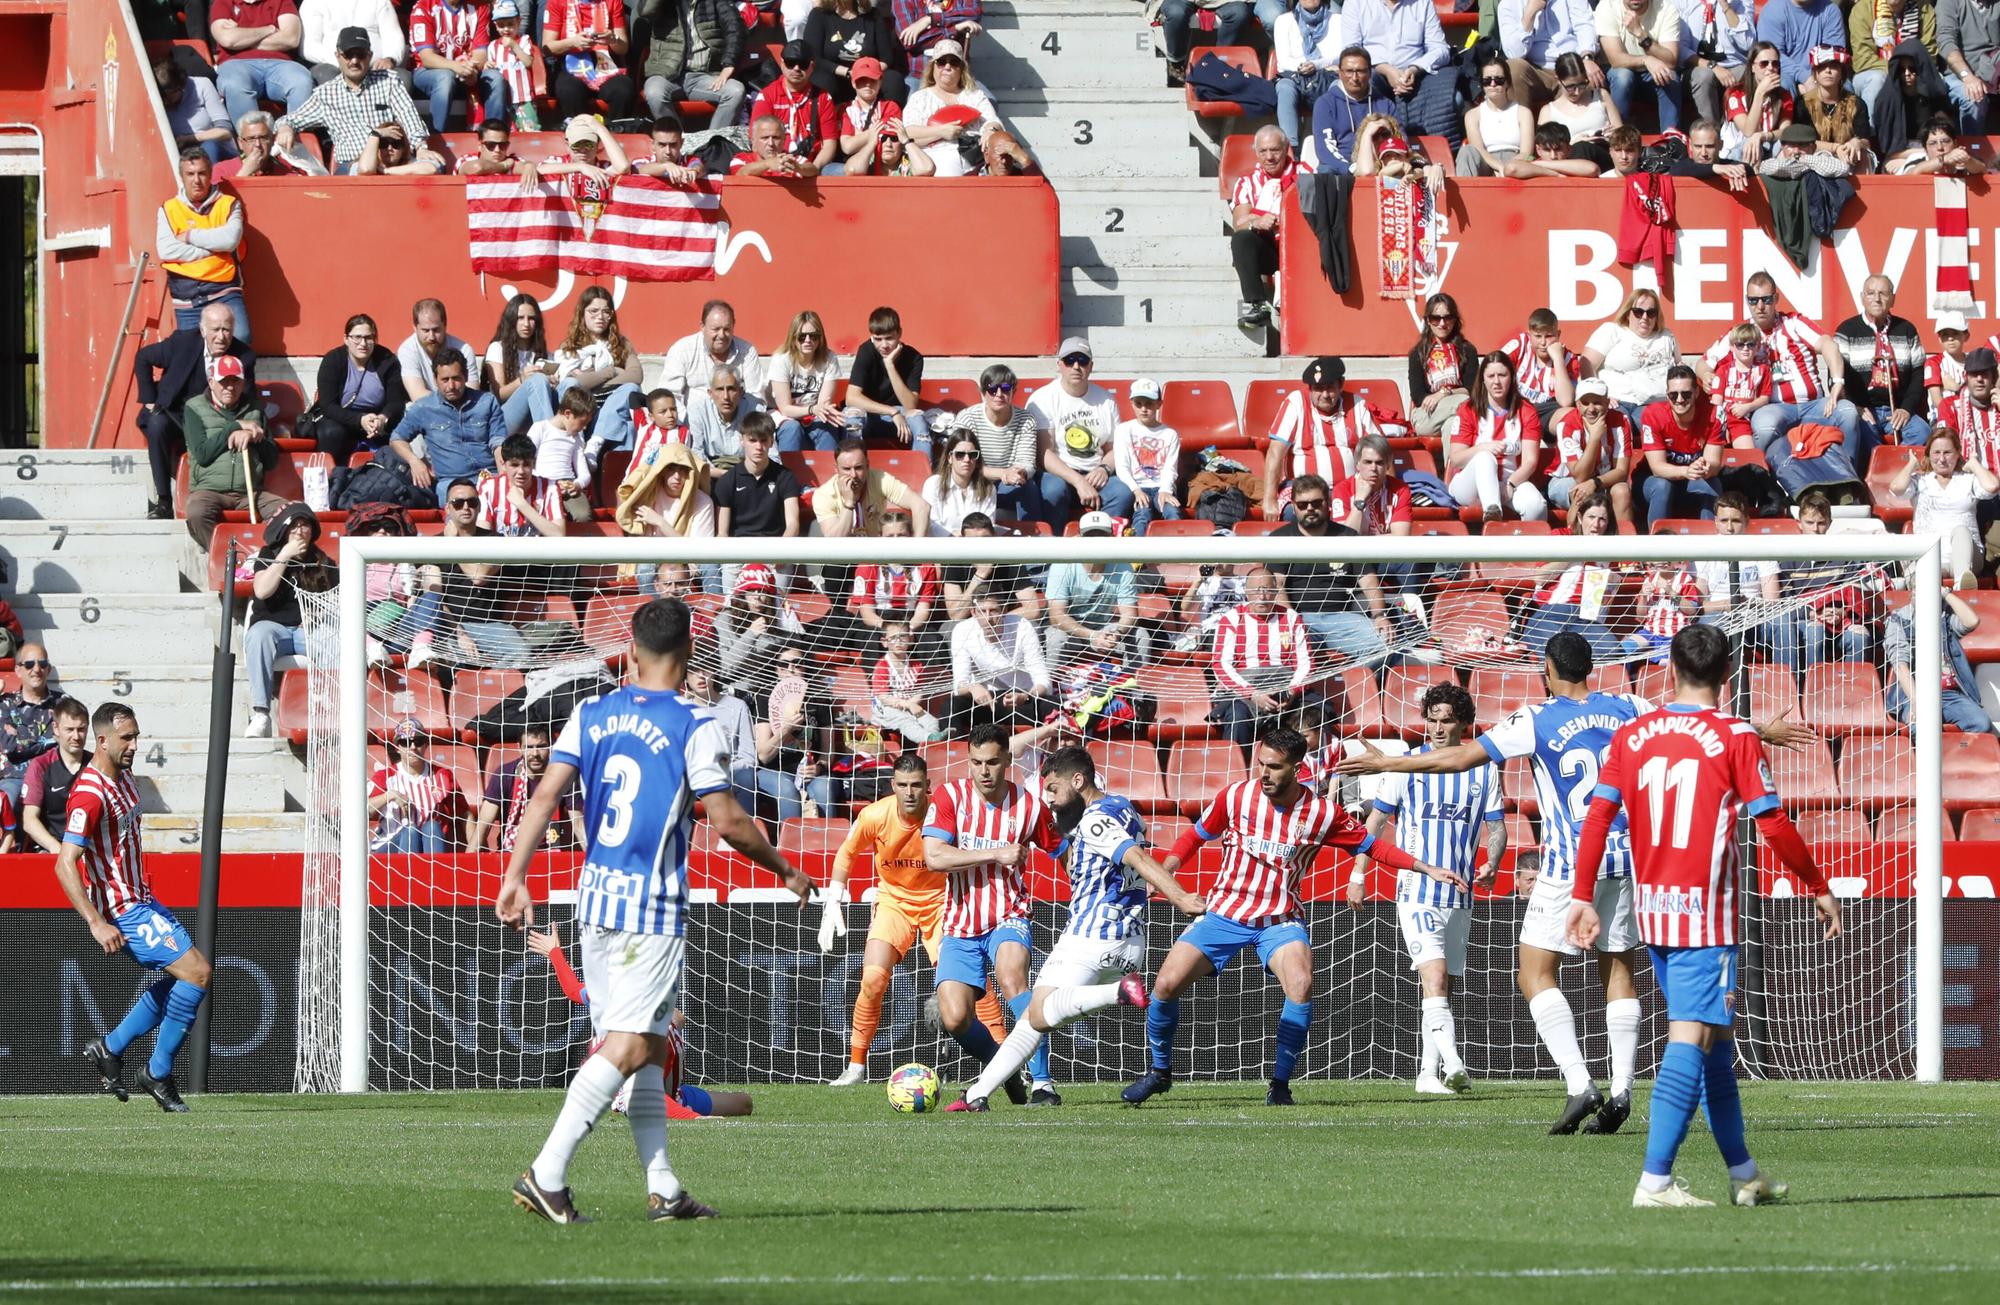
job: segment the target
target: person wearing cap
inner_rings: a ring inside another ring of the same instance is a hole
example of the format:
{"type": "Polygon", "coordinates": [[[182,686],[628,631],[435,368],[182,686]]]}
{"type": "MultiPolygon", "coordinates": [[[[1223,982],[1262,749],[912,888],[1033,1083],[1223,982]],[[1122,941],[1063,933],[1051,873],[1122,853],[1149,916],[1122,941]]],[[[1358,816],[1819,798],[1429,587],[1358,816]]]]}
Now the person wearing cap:
{"type": "Polygon", "coordinates": [[[1575,383],[1575,406],[1559,414],[1554,423],[1555,463],[1547,483],[1547,500],[1552,506],[1565,509],[1602,491],[1610,496],[1613,513],[1619,521],[1637,527],[1632,501],[1631,468],[1636,441],[1630,420],[1622,410],[1611,403],[1607,384],[1594,376],[1575,383]]]}
{"type": "Polygon", "coordinates": [[[932,47],[919,90],[912,92],[904,108],[904,121],[908,131],[907,141],[929,152],[939,177],[971,175],[978,167],[967,159],[961,145],[967,142],[982,143],[988,133],[1000,126],[999,115],[990,98],[971,75],[963,47],[955,40],[943,40],[932,47]]]}
{"type": "Polygon", "coordinates": [[[487,49],[492,39],[488,7],[471,0],[416,0],[409,14],[409,39],[416,68],[413,75],[414,87],[428,99],[432,124],[436,132],[445,132],[454,99],[465,99],[469,109],[475,95],[482,106],[485,120],[505,120],[510,109],[506,82],[499,72],[488,67],[487,49]]]}
{"type": "Polygon", "coordinates": [[[890,0],[891,23],[905,52],[910,77],[921,77],[936,46],[947,41],[957,43],[963,51],[970,48],[971,38],[983,32],[983,0],[890,0]]]}
{"type": "Polygon", "coordinates": [[[371,850],[396,854],[439,855],[460,847],[460,823],[469,812],[469,803],[453,773],[432,763],[428,755],[428,739],[418,721],[408,718],[397,725],[391,740],[392,764],[375,767],[370,774],[368,811],[377,818],[377,827],[371,838],[371,850]]]}
{"type": "Polygon", "coordinates": [[[1101,508],[1115,517],[1130,517],[1133,503],[1131,488],[1112,474],[1112,443],[1119,420],[1116,397],[1090,379],[1094,361],[1090,346],[1082,337],[1068,337],[1059,346],[1057,377],[1029,397],[1026,407],[1048,439],[1040,482],[1044,521],[1060,531],[1079,508],[1088,511],[1101,508]]]}
{"type": "Polygon", "coordinates": [[[777,674],[777,656],[781,647],[804,633],[804,627],[793,607],[780,598],[777,571],[768,564],[753,561],[738,568],[727,600],[715,617],[714,636],[719,678],[729,692],[767,692],[777,674]]]}
{"type": "Polygon", "coordinates": [[[1757,27],[1757,38],[1776,47],[1779,53],[1784,87],[1801,91],[1812,78],[1811,51],[1817,46],[1847,46],[1847,33],[1841,10],[1832,0],[1769,0],[1760,11],[1757,27]]]}
{"type": "Polygon", "coordinates": [[[372,50],[372,68],[399,74],[406,91],[411,87],[409,72],[400,68],[408,52],[401,21],[391,0],[300,0],[298,7],[302,28],[300,54],[310,69],[316,86],[341,76],[338,42],[345,29],[360,28],[372,50]]]}
{"type": "Polygon", "coordinates": [[[428,141],[431,129],[396,74],[376,67],[368,29],[353,25],[342,30],[337,40],[340,76],[315,88],[301,106],[280,117],[276,126],[276,146],[280,153],[291,153],[301,130],[323,129],[331,136],[333,170],[339,174],[349,171],[386,117],[402,125],[410,142],[419,146],[428,141]]]}
{"type": "Polygon", "coordinates": [[[1359,395],[1349,398],[1344,392],[1346,365],[1339,356],[1325,355],[1308,362],[1301,375],[1303,388],[1286,394],[1268,435],[1270,447],[1265,458],[1261,506],[1265,521],[1277,521],[1281,513],[1281,490],[1286,481],[1311,473],[1333,485],[1353,474],[1355,450],[1360,440],[1374,434],[1408,434],[1407,428],[1390,420],[1359,395]]]}
{"type": "MultiPolygon", "coordinates": [[[[541,126],[537,100],[545,88],[545,65],[542,52],[525,29],[521,5],[515,0],[495,0],[492,9],[492,40],[485,46],[486,66],[503,80],[512,112],[513,125],[525,131],[539,131],[541,126]]],[[[507,119],[498,120],[505,126],[507,119]]]]}
{"type": "Polygon", "coordinates": [[[281,100],[290,111],[300,108],[314,89],[311,73],[294,59],[304,30],[294,0],[214,0],[208,11],[210,44],[217,54],[217,83],[232,121],[257,108],[261,99],[281,100]]]}
{"type": "MultiPolygon", "coordinates": [[[[1059,563],[1050,568],[1046,588],[1050,617],[1045,636],[1047,665],[1059,670],[1073,662],[1106,660],[1132,670],[1148,660],[1149,635],[1138,623],[1138,593],[1136,576],[1130,563],[1059,563]]],[[[1086,512],[1078,523],[1078,536],[1084,539],[1113,537],[1119,524],[1111,513],[1100,510],[1086,512]]]]}
{"type": "Polygon", "coordinates": [[[1348,0],[1341,11],[1341,47],[1364,47],[1373,61],[1373,89],[1395,102],[1394,114],[1408,135],[1441,135],[1454,153],[1463,141],[1462,123],[1456,107],[1456,81],[1452,66],[1452,53],[1435,10],[1413,0],[1348,0]]]}
{"type": "Polygon", "coordinates": [[[1844,360],[1845,393],[1851,396],[1871,444],[1896,443],[1920,447],[1926,443],[1930,432],[1924,383],[1926,351],[1916,325],[1892,313],[1896,289],[1890,278],[1876,273],[1864,281],[1861,293],[1862,312],[1842,322],[1834,332],[1835,345],[1844,360]]]}
{"type": "MultiPolygon", "coordinates": [[[[1963,387],[1957,394],[1946,397],[1940,406],[1937,425],[1958,431],[1963,447],[1965,463],[1978,463],[2000,475],[2000,404],[1996,404],[1996,381],[2000,381],[2000,353],[1982,346],[1965,354],[1963,387]]],[[[1989,548],[1989,556],[2000,551],[1989,548]]]]}
{"type": "Polygon", "coordinates": [[[907,85],[903,75],[904,51],[892,25],[887,5],[865,0],[821,0],[807,17],[799,39],[815,58],[810,78],[815,86],[832,97],[841,106],[854,96],[854,70],[864,60],[874,61],[884,98],[899,104],[907,97],[907,85]]]}
{"type": "Polygon", "coordinates": [[[1985,134],[1993,92],[2000,84],[2000,9],[1981,0],[1938,0],[1936,7],[1936,50],[1945,68],[1952,74],[1945,79],[1947,91],[1959,111],[1961,131],[1968,136],[1985,134]]]}
{"type": "Polygon", "coordinates": [[[261,481],[278,456],[276,447],[267,434],[262,403],[237,356],[225,353],[209,360],[207,392],[186,401],[182,421],[189,467],[188,493],[184,508],[189,533],[205,552],[224,512],[245,509],[254,492],[258,514],[267,520],[284,509],[287,499],[261,489],[261,481]],[[246,460],[252,477],[246,482],[246,460]]]}
{"type": "Polygon", "coordinates": [[[275,661],[282,656],[303,656],[325,667],[338,658],[332,630],[319,626],[314,639],[308,638],[299,595],[330,593],[338,583],[338,569],[330,557],[318,547],[323,528],[312,510],[304,503],[283,505],[266,520],[263,546],[248,559],[252,589],[242,644],[251,706],[245,737],[270,737],[270,710],[275,690],[275,661]]]}
{"type": "Polygon", "coordinates": [[[1113,431],[1113,462],[1116,478],[1131,490],[1133,497],[1131,532],[1137,536],[1145,536],[1155,515],[1174,521],[1184,516],[1176,490],[1181,445],[1179,433],[1160,419],[1164,393],[1158,380],[1138,377],[1127,389],[1134,418],[1120,423],[1113,431]]]}
{"type": "Polygon", "coordinates": [[[746,83],[735,74],[744,61],[745,27],[732,0],[640,0],[636,29],[646,55],[641,70],[644,77],[642,93],[650,114],[657,119],[675,112],[680,101],[693,100],[716,105],[709,125],[719,129],[737,125],[749,93],[746,83]]]}
{"type": "Polygon", "coordinates": [[[1940,344],[1940,350],[1927,356],[1925,371],[1927,414],[1934,422],[1941,420],[1942,406],[1946,399],[1959,393],[1965,385],[1966,346],[1969,338],[1969,326],[1963,312],[1947,311],[1938,314],[1934,324],[1934,333],[1940,344]]]}
{"type": "MultiPolygon", "coordinates": [[[[1763,334],[1763,345],[1758,360],[1770,366],[1772,402],[1752,413],[1752,436],[1776,473],[1790,458],[1787,436],[1802,421],[1830,425],[1842,431],[1842,448],[1850,468],[1866,467],[1865,435],[1856,406],[1846,398],[1846,363],[1832,335],[1824,335],[1800,313],[1779,310],[1776,280],[1761,270],[1746,279],[1744,296],[1750,322],[1763,334]]],[[[1729,332],[1724,332],[1696,365],[1704,390],[1715,391],[1715,369],[1732,348],[1729,332]]]]}
{"type": "Polygon", "coordinates": [[[255,354],[248,342],[236,337],[233,317],[227,305],[216,303],[202,309],[197,327],[181,329],[138,350],[133,363],[140,407],[136,421],[147,442],[153,485],[148,519],[169,519],[172,515],[172,488],[178,461],[185,447],[182,435],[186,403],[208,391],[211,381],[208,367],[219,355],[232,355],[239,361],[244,377],[255,376],[255,354]]]}
{"type": "Polygon", "coordinates": [[[568,149],[568,155],[551,155],[536,166],[540,178],[569,176],[575,179],[567,184],[573,196],[581,201],[608,202],[614,178],[632,172],[630,160],[614,134],[595,116],[580,113],[565,124],[564,139],[568,149]]]}
{"type": "Polygon", "coordinates": [[[809,164],[821,175],[840,170],[836,160],[840,137],[839,116],[832,96],[817,88],[813,80],[815,62],[811,48],[802,40],[788,41],[780,52],[781,76],[759,92],[750,109],[753,125],[770,116],[784,125],[783,151],[809,164]]]}
{"type": "Polygon", "coordinates": [[[1273,280],[1279,268],[1278,235],[1285,194],[1295,188],[1300,176],[1314,169],[1295,158],[1283,131],[1272,124],[1259,129],[1252,140],[1257,165],[1235,182],[1230,196],[1231,259],[1239,280],[1238,325],[1249,329],[1269,323],[1273,310],[1273,280]]]}
{"type": "Polygon", "coordinates": [[[1812,78],[1802,89],[1799,101],[1803,119],[1814,127],[1817,152],[1834,154],[1856,172],[1874,172],[1876,165],[1871,139],[1872,133],[1867,106],[1845,84],[1851,56],[1844,46],[1819,46],[1811,50],[1812,78]]]}
{"type": "Polygon", "coordinates": [[[883,64],[872,57],[861,57],[850,68],[852,95],[841,111],[839,154],[846,160],[849,174],[864,173],[879,156],[881,142],[893,136],[907,144],[901,137],[902,109],[897,101],[884,98],[882,94],[883,64]]]}

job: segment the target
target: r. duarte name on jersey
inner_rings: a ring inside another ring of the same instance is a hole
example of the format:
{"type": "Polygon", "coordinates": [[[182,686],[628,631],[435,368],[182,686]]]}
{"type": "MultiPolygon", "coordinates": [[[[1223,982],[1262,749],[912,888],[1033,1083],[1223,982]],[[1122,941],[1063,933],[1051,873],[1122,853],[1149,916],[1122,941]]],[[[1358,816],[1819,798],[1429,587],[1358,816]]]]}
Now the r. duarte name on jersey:
{"type": "Polygon", "coordinates": [[[1648,718],[1627,737],[1628,751],[1637,752],[1652,739],[1669,734],[1681,734],[1693,738],[1709,758],[1719,757],[1725,750],[1725,744],[1705,719],[1673,713],[1659,713],[1648,718]]]}
{"type": "Polygon", "coordinates": [[[652,720],[639,712],[624,712],[608,716],[587,726],[587,732],[592,743],[601,743],[608,735],[619,734],[636,736],[650,751],[657,754],[671,746],[673,740],[652,720]]]}

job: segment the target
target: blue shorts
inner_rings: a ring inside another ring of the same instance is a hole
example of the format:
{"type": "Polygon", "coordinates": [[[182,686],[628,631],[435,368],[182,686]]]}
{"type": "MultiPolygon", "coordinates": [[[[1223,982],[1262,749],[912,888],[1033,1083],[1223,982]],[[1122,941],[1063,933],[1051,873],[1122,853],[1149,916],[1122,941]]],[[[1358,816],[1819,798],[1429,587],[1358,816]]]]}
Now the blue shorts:
{"type": "Polygon", "coordinates": [[[114,921],[127,940],[127,949],[134,960],[145,969],[164,969],[193,949],[191,939],[179,922],[167,909],[150,900],[124,912],[114,921]]]}
{"type": "Polygon", "coordinates": [[[1648,947],[1656,981],[1666,997],[1667,1019],[1727,1027],[1733,1023],[1738,962],[1736,945],[1700,947],[1648,947]]]}
{"type": "Polygon", "coordinates": [[[1202,952],[1218,975],[1223,973],[1229,963],[1243,948],[1254,944],[1259,960],[1268,970],[1272,954],[1294,942],[1309,945],[1309,937],[1305,926],[1296,920],[1260,927],[1252,927],[1209,912],[1194,920],[1183,932],[1178,941],[1192,945],[1202,952]]]}
{"type": "Polygon", "coordinates": [[[699,1115],[706,1117],[713,1115],[713,1103],[712,1096],[707,1090],[697,1086],[684,1085],[679,1089],[678,1098],[681,1105],[699,1115]]]}
{"type": "Polygon", "coordinates": [[[1002,922],[986,934],[973,937],[946,937],[942,939],[935,969],[935,986],[951,980],[982,991],[986,988],[989,967],[997,962],[998,950],[1003,944],[1014,943],[1032,951],[1031,934],[1028,919],[1014,918],[1002,922]]]}

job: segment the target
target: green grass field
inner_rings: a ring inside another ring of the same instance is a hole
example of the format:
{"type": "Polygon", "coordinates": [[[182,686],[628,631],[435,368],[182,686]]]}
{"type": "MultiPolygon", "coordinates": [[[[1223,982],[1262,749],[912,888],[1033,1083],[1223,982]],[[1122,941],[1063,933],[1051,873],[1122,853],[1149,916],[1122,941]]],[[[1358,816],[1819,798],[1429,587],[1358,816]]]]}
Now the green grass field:
{"type": "MultiPolygon", "coordinates": [[[[759,1087],[755,1118],[671,1125],[675,1170],[723,1219],[700,1225],[648,1226],[628,1127],[613,1116],[586,1142],[571,1179],[591,1227],[552,1228],[511,1207],[507,1187],[535,1152],[560,1100],[553,1092],[492,1092],[338,1098],[208,1097],[174,1118],[138,1098],[0,1098],[8,1213],[0,1232],[0,1299],[192,1301],[497,1299],[505,1287],[530,1286],[532,1301],[1407,1301],[1754,1300],[2000,1300],[2000,1085],[1745,1085],[1752,1145],[1765,1167],[1794,1184],[1788,1207],[1636,1213],[1627,1207],[1643,1150],[1644,1103],[1618,1138],[1544,1136],[1560,1098],[1551,1087],[1486,1087],[1467,1100],[1414,1100],[1392,1085],[1301,1082],[1297,1109],[1265,1109],[1259,1085],[1187,1085],[1138,1112],[1116,1104],[1114,1087],[1076,1087],[1058,1112],[997,1108],[989,1117],[893,1115],[880,1088],[759,1087]]],[[[1681,1164],[1701,1195],[1725,1196],[1727,1181],[1699,1122],[1681,1164]]]]}

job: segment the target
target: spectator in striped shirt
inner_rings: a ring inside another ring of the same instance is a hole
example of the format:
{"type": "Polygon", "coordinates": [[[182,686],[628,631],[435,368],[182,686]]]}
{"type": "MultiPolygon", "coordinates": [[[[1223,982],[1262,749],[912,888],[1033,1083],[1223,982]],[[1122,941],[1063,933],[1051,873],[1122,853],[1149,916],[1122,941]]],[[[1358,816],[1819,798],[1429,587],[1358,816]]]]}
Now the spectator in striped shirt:
{"type": "Polygon", "coordinates": [[[1258,130],[1253,141],[1257,166],[1235,183],[1230,202],[1232,260],[1239,279],[1238,325],[1247,328],[1268,324],[1273,310],[1273,280],[1278,270],[1278,233],[1284,193],[1295,188],[1299,174],[1314,170],[1294,157],[1284,132],[1273,124],[1258,130]]]}
{"type": "Polygon", "coordinates": [[[977,440],[982,453],[982,474],[992,483],[997,511],[1020,520],[1039,520],[1044,512],[1039,480],[1046,450],[1046,437],[1032,413],[1013,402],[1019,383],[1015,373],[1004,364],[993,364],[980,373],[981,404],[962,410],[952,422],[952,434],[971,433],[977,440]]]}
{"type": "Polygon", "coordinates": [[[1517,382],[1522,398],[1534,407],[1545,431],[1549,428],[1558,414],[1576,405],[1574,385],[1581,378],[1581,356],[1566,349],[1560,337],[1560,323],[1552,311],[1544,306],[1529,314],[1525,331],[1502,344],[1501,349],[1515,365],[1517,382]]]}
{"type": "Polygon", "coordinates": [[[408,19],[409,39],[416,68],[413,74],[414,85],[428,100],[433,129],[445,132],[454,99],[464,99],[469,107],[476,96],[482,106],[485,121],[505,121],[509,110],[508,88],[500,72],[488,67],[488,48],[492,38],[488,7],[473,0],[416,0],[408,19]]]}
{"type": "Polygon", "coordinates": [[[1339,356],[1326,355],[1309,362],[1302,373],[1303,388],[1286,395],[1268,436],[1271,447],[1265,456],[1261,507],[1265,520],[1290,519],[1290,510],[1283,506],[1281,488],[1287,480],[1311,474],[1331,484],[1350,478],[1356,449],[1361,439],[1388,431],[1407,434],[1407,428],[1391,422],[1363,397],[1344,395],[1345,363],[1339,356]]]}
{"type": "Polygon", "coordinates": [[[1549,504],[1564,509],[1599,492],[1609,493],[1616,518],[1636,526],[1632,506],[1631,479],[1634,433],[1625,412],[1612,406],[1606,382],[1594,377],[1578,381],[1574,388],[1576,407],[1560,416],[1554,430],[1556,450],[1555,465],[1546,486],[1549,504]]]}
{"type": "Polygon", "coordinates": [[[397,725],[390,748],[393,764],[375,767],[369,782],[368,812],[377,817],[377,828],[371,843],[374,850],[392,853],[438,855],[462,846],[460,821],[467,813],[467,802],[451,772],[435,765],[428,756],[428,741],[417,721],[408,718],[397,725]]]}
{"type": "Polygon", "coordinates": [[[518,537],[534,534],[547,538],[562,538],[566,530],[560,494],[556,482],[535,475],[536,445],[524,434],[507,436],[498,448],[499,475],[484,476],[479,487],[479,525],[503,536],[518,537]]]}
{"type": "MultiPolygon", "coordinates": [[[[1833,335],[1823,335],[1799,313],[1779,310],[1775,278],[1760,270],[1746,279],[1745,299],[1750,321],[1763,336],[1759,360],[1772,368],[1772,402],[1752,414],[1753,437],[1777,473],[1789,459],[1787,438],[1791,430],[1803,421],[1831,425],[1840,430],[1849,467],[1865,466],[1864,433],[1857,408],[1844,397],[1846,364],[1833,335]]],[[[1716,368],[1731,348],[1727,333],[1708,350],[1696,367],[1704,385],[1714,389],[1716,368]]]]}
{"type": "Polygon", "coordinates": [[[1212,668],[1215,695],[1210,718],[1215,727],[1239,746],[1248,765],[1252,741],[1274,727],[1295,724],[1297,714],[1304,702],[1314,673],[1309,633],[1298,614],[1279,605],[1277,577],[1260,567],[1246,577],[1244,602],[1222,616],[1215,629],[1212,668]]]}
{"type": "Polygon", "coordinates": [[[1938,353],[1929,355],[1925,369],[1925,381],[1928,403],[1928,414],[1933,421],[1942,421],[1944,403],[1964,388],[1966,376],[1965,366],[1969,336],[1968,324],[1964,314],[1956,311],[1938,313],[1933,327],[1940,346],[1938,353]]]}

